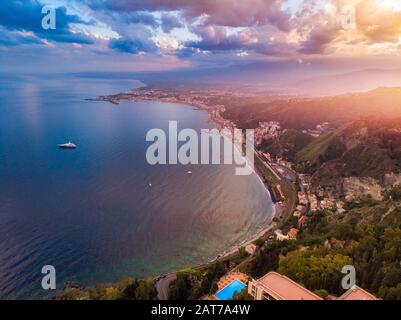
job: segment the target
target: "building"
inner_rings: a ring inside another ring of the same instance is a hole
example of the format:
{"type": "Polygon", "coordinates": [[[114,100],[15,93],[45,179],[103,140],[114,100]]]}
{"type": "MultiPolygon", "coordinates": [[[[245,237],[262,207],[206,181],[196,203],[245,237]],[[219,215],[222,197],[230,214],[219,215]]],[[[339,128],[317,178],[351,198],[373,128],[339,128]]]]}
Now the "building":
{"type": "Polygon", "coordinates": [[[325,209],[332,209],[336,206],[335,205],[334,199],[330,198],[324,198],[320,203],[320,208],[324,210],[325,209]]]}
{"type": "MultiPolygon", "coordinates": [[[[308,290],[294,281],[287,277],[275,272],[269,272],[261,278],[257,280],[253,280],[248,283],[248,293],[256,300],[323,300],[319,296],[308,290]]],[[[328,296],[326,300],[378,300],[376,297],[358,286],[353,287],[355,288],[350,289],[338,298],[334,296],[328,296]]]]}
{"type": "Polygon", "coordinates": [[[289,240],[289,236],[288,235],[284,235],[281,230],[275,230],[276,239],[279,241],[289,240]]]}
{"type": "Polygon", "coordinates": [[[318,199],[317,199],[316,195],[312,194],[310,196],[309,194],[310,210],[313,211],[317,211],[319,207],[318,199]]]}
{"type": "Polygon", "coordinates": [[[249,254],[252,255],[256,252],[257,248],[257,246],[255,244],[251,243],[249,245],[248,243],[245,247],[245,251],[249,254]]]}
{"type": "Polygon", "coordinates": [[[298,230],[303,230],[305,229],[307,225],[306,223],[307,219],[306,216],[301,216],[298,220],[297,226],[298,230]]]}
{"type": "Polygon", "coordinates": [[[376,297],[363,289],[357,286],[354,286],[356,287],[350,289],[343,294],[343,295],[338,298],[338,300],[378,300],[376,297]]]}
{"type": "Polygon", "coordinates": [[[262,140],[267,140],[271,138],[275,138],[279,136],[281,133],[281,128],[279,123],[277,122],[271,121],[273,122],[261,122],[259,123],[259,127],[255,128],[254,134],[255,136],[255,142],[258,146],[259,145],[264,141],[262,140]]]}
{"type": "Polygon", "coordinates": [[[279,274],[275,272],[270,272],[258,280],[254,280],[249,283],[248,288],[248,293],[256,300],[322,300],[320,297],[303,287],[287,277],[279,274]]]}
{"type": "Polygon", "coordinates": [[[308,203],[308,199],[307,195],[303,192],[298,192],[298,200],[299,204],[303,205],[307,205],[308,203]]]}
{"type": "Polygon", "coordinates": [[[299,177],[300,183],[303,188],[307,190],[309,190],[310,185],[311,183],[311,179],[312,179],[311,175],[304,174],[300,174],[298,175],[299,177]]]}
{"type": "Polygon", "coordinates": [[[281,230],[278,229],[274,231],[274,232],[276,236],[276,240],[280,241],[289,240],[296,240],[298,232],[299,231],[295,228],[291,228],[287,234],[288,235],[284,235],[281,230]]]}
{"type": "Polygon", "coordinates": [[[298,230],[295,228],[291,228],[288,233],[288,235],[289,239],[293,240],[297,239],[298,230]]]}

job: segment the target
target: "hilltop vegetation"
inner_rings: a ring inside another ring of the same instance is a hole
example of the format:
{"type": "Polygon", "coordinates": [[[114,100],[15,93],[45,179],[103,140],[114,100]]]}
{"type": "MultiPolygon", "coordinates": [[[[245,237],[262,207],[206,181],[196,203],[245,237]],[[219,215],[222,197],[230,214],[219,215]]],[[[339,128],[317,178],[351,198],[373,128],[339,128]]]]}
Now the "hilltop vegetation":
{"type": "MultiPolygon", "coordinates": [[[[308,215],[308,227],[301,232],[298,240],[269,243],[261,250],[243,267],[243,271],[256,278],[274,270],[286,275],[313,291],[321,293],[339,295],[344,292],[340,285],[342,276],[341,271],[343,265],[352,265],[356,267],[357,284],[380,297],[386,299],[401,299],[401,210],[400,203],[389,200],[384,202],[373,201],[372,199],[367,198],[359,203],[349,202],[345,213],[339,213],[329,210],[315,212],[308,215]]],[[[393,195],[400,195],[400,186],[388,191],[393,195]]]]}
{"type": "Polygon", "coordinates": [[[314,141],[314,137],[306,133],[303,133],[297,130],[293,129],[289,129],[284,131],[282,135],[276,139],[264,140],[260,148],[265,151],[288,159],[294,161],[298,152],[302,150],[314,141]]]}
{"type": "Polygon", "coordinates": [[[302,98],[259,102],[252,104],[237,104],[233,107],[228,106],[224,116],[238,124],[238,126],[244,128],[257,127],[259,122],[264,121],[277,121],[281,123],[284,128],[303,129],[309,129],[323,122],[328,122],[334,126],[338,127],[352,121],[372,116],[379,117],[401,117],[401,88],[380,88],[368,92],[347,94],[332,97],[302,98]]]}
{"type": "Polygon", "coordinates": [[[401,168],[401,119],[397,119],[367,120],[355,121],[313,141],[295,155],[295,159],[297,163],[304,163],[306,171],[314,173],[314,178],[323,183],[341,177],[357,176],[358,177],[372,177],[380,180],[386,172],[400,172],[401,168]]]}

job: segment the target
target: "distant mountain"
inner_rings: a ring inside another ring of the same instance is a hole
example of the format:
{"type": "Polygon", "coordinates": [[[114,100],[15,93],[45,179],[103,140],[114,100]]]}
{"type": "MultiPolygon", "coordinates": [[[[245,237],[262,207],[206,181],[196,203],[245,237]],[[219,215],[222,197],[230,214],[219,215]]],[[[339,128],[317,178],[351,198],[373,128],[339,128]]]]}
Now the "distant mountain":
{"type": "Polygon", "coordinates": [[[313,67],[307,64],[302,64],[291,60],[289,61],[277,61],[273,62],[265,61],[233,64],[229,63],[208,67],[191,67],[166,71],[122,72],[83,72],[75,75],[82,77],[101,77],[111,79],[115,78],[132,79],[137,79],[149,85],[162,87],[215,88],[235,87],[242,89],[259,91],[269,89],[281,90],[287,94],[303,96],[315,96],[336,95],[346,93],[367,91],[379,87],[390,87],[401,86],[401,69],[376,69],[362,70],[344,74],[344,67],[337,70],[332,66],[315,63],[313,67]]]}
{"type": "Polygon", "coordinates": [[[401,86],[401,69],[384,70],[382,69],[371,69],[367,70],[363,70],[349,73],[327,76],[316,77],[304,80],[295,85],[302,93],[315,96],[330,95],[335,95],[353,92],[360,92],[372,90],[378,87],[394,87],[401,86]]]}
{"type": "Polygon", "coordinates": [[[298,98],[286,100],[278,100],[271,102],[241,105],[230,108],[225,112],[225,116],[230,119],[237,122],[240,127],[256,127],[260,121],[279,121],[285,128],[304,129],[310,129],[323,122],[328,122],[334,127],[338,127],[351,121],[358,120],[370,117],[401,117],[401,87],[395,88],[379,88],[368,92],[347,94],[330,97],[302,98],[298,98]]]}

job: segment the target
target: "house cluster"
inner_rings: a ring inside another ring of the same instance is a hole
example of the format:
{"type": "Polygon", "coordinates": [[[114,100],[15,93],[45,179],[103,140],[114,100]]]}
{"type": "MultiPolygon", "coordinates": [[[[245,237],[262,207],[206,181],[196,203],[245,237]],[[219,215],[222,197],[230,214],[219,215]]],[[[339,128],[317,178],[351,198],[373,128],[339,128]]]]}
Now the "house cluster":
{"type": "MultiPolygon", "coordinates": [[[[306,228],[307,224],[307,219],[306,215],[309,211],[313,213],[318,210],[335,210],[340,213],[345,212],[344,206],[346,204],[342,201],[337,199],[332,196],[324,197],[323,199],[319,200],[318,196],[314,194],[309,192],[310,188],[310,184],[311,178],[309,175],[300,174],[298,175],[300,187],[301,191],[298,192],[298,204],[295,210],[292,215],[298,218],[297,226],[296,230],[301,231],[306,228]]],[[[279,233],[277,237],[278,240],[287,240],[291,238],[279,233]]]]}
{"type": "MultiPolygon", "coordinates": [[[[321,200],[314,194],[307,194],[301,191],[298,194],[298,202],[299,204],[297,208],[297,212],[302,212],[302,209],[309,204],[310,206],[310,211],[313,212],[319,210],[335,210],[340,213],[344,211],[344,207],[345,203],[344,202],[333,197],[325,197],[321,200]]],[[[293,214],[296,215],[298,214],[293,214]]]]}
{"type": "Polygon", "coordinates": [[[335,210],[340,213],[344,212],[345,211],[344,207],[345,203],[343,201],[334,199],[335,198],[330,197],[329,198],[325,198],[322,200],[321,200],[319,205],[320,209],[324,210],[326,209],[335,210]]]}
{"type": "Polygon", "coordinates": [[[279,122],[274,121],[270,121],[268,122],[259,122],[259,127],[255,128],[254,135],[256,145],[259,145],[265,140],[278,137],[281,133],[281,127],[279,122]]]}

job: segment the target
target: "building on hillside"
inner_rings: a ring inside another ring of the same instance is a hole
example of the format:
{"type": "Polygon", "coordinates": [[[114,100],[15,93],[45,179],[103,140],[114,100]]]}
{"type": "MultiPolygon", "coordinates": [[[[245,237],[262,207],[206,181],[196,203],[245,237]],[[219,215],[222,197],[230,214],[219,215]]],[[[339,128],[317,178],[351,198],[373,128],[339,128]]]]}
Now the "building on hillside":
{"type": "Polygon", "coordinates": [[[336,204],[337,212],[339,213],[343,213],[347,210],[344,209],[345,204],[344,202],[340,200],[341,201],[337,201],[336,204]]]}
{"type": "MultiPolygon", "coordinates": [[[[276,272],[269,272],[261,278],[257,280],[251,280],[248,284],[248,293],[256,300],[323,300],[320,297],[289,278],[276,272]]],[[[358,286],[353,287],[355,288],[350,289],[341,296],[337,298],[337,297],[330,295],[325,299],[330,300],[379,300],[376,297],[358,286]]]]}
{"type": "Polygon", "coordinates": [[[354,286],[356,287],[350,289],[343,294],[343,295],[338,298],[338,300],[378,300],[378,298],[373,295],[365,290],[357,286],[354,286]]]}
{"type": "Polygon", "coordinates": [[[299,204],[303,205],[307,205],[308,201],[307,195],[303,192],[298,192],[298,200],[299,204]]]}
{"type": "Polygon", "coordinates": [[[284,235],[281,230],[275,230],[274,232],[276,236],[276,239],[279,241],[289,240],[289,236],[288,235],[284,235]]]}
{"type": "Polygon", "coordinates": [[[295,228],[291,228],[288,233],[288,235],[289,239],[294,240],[298,239],[297,238],[298,230],[295,228]]]}
{"type": "Polygon", "coordinates": [[[309,190],[309,189],[311,182],[311,176],[306,174],[299,174],[299,178],[301,186],[307,190],[309,190]]]}
{"type": "Polygon", "coordinates": [[[275,122],[271,121],[273,122],[260,122],[258,127],[256,128],[255,129],[254,134],[255,142],[258,146],[259,145],[264,141],[262,140],[267,140],[273,138],[277,138],[281,133],[281,128],[279,123],[275,122]]]}
{"type": "Polygon", "coordinates": [[[245,247],[245,251],[249,254],[252,255],[256,252],[257,248],[257,246],[255,244],[251,243],[249,245],[248,243],[245,247]]]}
{"type": "Polygon", "coordinates": [[[248,293],[256,300],[322,300],[320,297],[300,285],[287,277],[279,274],[275,272],[270,272],[258,280],[254,280],[249,282],[248,289],[248,293]]]}
{"type": "Polygon", "coordinates": [[[281,230],[275,230],[274,232],[276,236],[276,240],[280,241],[289,240],[296,240],[298,231],[296,228],[291,228],[287,235],[283,234],[281,230]]]}
{"type": "Polygon", "coordinates": [[[289,161],[286,161],[286,160],[282,158],[278,158],[277,161],[278,164],[284,167],[286,167],[290,169],[292,169],[293,165],[294,164],[289,161]]]}
{"type": "Polygon", "coordinates": [[[316,196],[317,195],[312,194],[310,196],[309,194],[310,209],[311,211],[315,211],[318,210],[319,206],[318,200],[316,196]]]}
{"type": "Polygon", "coordinates": [[[335,207],[335,203],[333,198],[324,198],[320,203],[320,208],[324,210],[325,209],[329,209],[329,210],[334,208],[335,207]]]}

